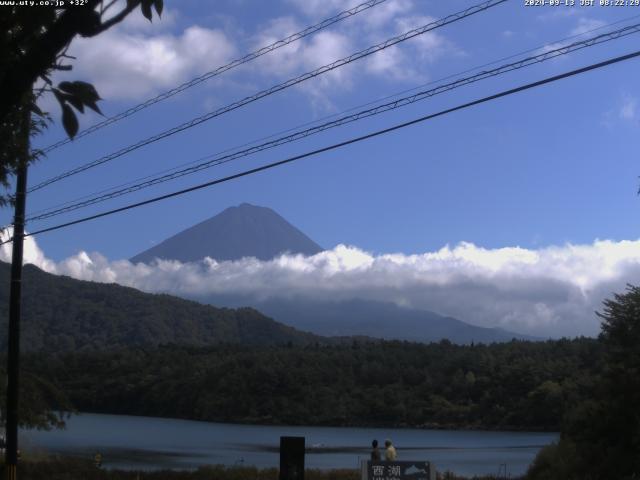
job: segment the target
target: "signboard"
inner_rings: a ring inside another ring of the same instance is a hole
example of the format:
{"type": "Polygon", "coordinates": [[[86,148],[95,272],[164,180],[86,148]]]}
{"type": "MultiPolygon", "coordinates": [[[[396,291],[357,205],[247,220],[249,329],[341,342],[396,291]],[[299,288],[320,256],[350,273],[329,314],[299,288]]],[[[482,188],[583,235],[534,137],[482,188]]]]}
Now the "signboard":
{"type": "Polygon", "coordinates": [[[362,470],[362,480],[435,480],[436,478],[434,465],[430,462],[420,461],[363,461],[362,470]]]}
{"type": "Polygon", "coordinates": [[[280,471],[279,480],[304,480],[304,468],[305,446],[305,437],[280,437],[280,471]]]}

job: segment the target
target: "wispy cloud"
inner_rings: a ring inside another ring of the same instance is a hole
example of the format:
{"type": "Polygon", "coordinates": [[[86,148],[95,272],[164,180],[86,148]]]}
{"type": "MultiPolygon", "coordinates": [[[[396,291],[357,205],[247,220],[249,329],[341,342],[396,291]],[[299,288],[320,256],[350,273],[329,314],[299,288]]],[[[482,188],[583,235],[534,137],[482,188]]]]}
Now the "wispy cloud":
{"type": "Polygon", "coordinates": [[[638,119],[638,100],[636,97],[629,95],[625,95],[623,99],[619,108],[618,115],[620,119],[627,121],[634,121],[638,119]]]}
{"type": "Polygon", "coordinates": [[[583,17],[578,19],[578,24],[570,31],[570,35],[580,35],[586,33],[604,26],[606,23],[600,20],[583,17]]]}
{"type": "MultiPolygon", "coordinates": [[[[268,81],[282,80],[302,74],[345,57],[354,51],[356,47],[349,37],[340,31],[330,31],[321,32],[309,38],[288,45],[262,57],[252,65],[251,71],[259,77],[267,77],[268,81]]],[[[326,73],[309,81],[302,83],[296,87],[307,94],[316,105],[323,104],[328,105],[330,93],[339,90],[344,91],[350,89],[352,84],[352,70],[347,66],[326,73]]],[[[262,46],[267,45],[301,30],[304,26],[292,17],[288,16],[274,19],[258,34],[252,40],[250,49],[256,49],[262,46]]]]}
{"type": "MultiPolygon", "coordinates": [[[[341,245],[311,257],[284,255],[271,261],[261,261],[251,258],[230,262],[217,262],[209,258],[197,263],[161,261],[153,265],[133,264],[125,260],[111,261],[99,254],[82,252],[60,262],[49,261],[31,237],[26,244],[25,259],[50,272],[98,282],[114,282],[150,292],[165,292],[183,296],[205,298],[212,295],[239,294],[257,298],[286,297],[339,300],[352,298],[375,299],[433,311],[484,326],[497,326],[538,335],[596,335],[600,323],[593,312],[600,309],[602,300],[624,289],[626,284],[636,282],[640,274],[640,241],[596,241],[592,244],[552,246],[533,250],[516,247],[488,249],[465,243],[418,255],[391,254],[373,255],[357,248],[341,245]]],[[[0,251],[0,259],[10,260],[10,251],[5,244],[0,251]]]]}
{"type": "MultiPolygon", "coordinates": [[[[150,23],[136,10],[121,24],[97,37],[89,39],[76,38],[69,52],[78,58],[71,73],[58,72],[56,80],[83,79],[94,84],[103,98],[118,100],[140,100],[173,87],[196,76],[222,65],[245,52],[262,47],[301,30],[317,17],[324,18],[356,5],[361,1],[327,0],[283,0],[291,8],[289,13],[257,25],[253,33],[242,30],[201,26],[197,19],[187,18],[173,9],[165,10],[162,19],[150,23]]],[[[326,30],[279,49],[230,74],[226,81],[235,88],[239,82],[262,85],[295,76],[332,62],[392,36],[434,20],[420,11],[412,0],[390,0],[326,30]]],[[[426,81],[430,65],[447,54],[461,52],[438,31],[416,37],[401,46],[378,53],[351,66],[345,66],[299,85],[298,89],[306,94],[314,105],[331,109],[333,95],[350,91],[356,83],[366,77],[392,82],[426,81]]]]}
{"type": "Polygon", "coordinates": [[[357,0],[287,0],[288,3],[295,7],[304,14],[311,17],[320,16],[326,16],[344,10],[351,8],[363,2],[357,0]]]}
{"type": "Polygon", "coordinates": [[[560,20],[573,17],[580,14],[580,9],[576,8],[552,8],[554,9],[549,9],[544,13],[537,16],[538,21],[548,22],[553,21],[560,20]]]}
{"type": "MultiPolygon", "coordinates": [[[[580,17],[568,33],[568,40],[549,44],[541,48],[537,53],[544,53],[564,47],[580,40],[580,37],[587,38],[596,35],[595,31],[592,35],[591,32],[598,29],[606,24],[602,21],[596,19],[592,19],[584,17],[580,17]]],[[[555,60],[557,61],[566,59],[564,56],[560,56],[555,60]]]]}
{"type": "MultiPolygon", "coordinates": [[[[429,23],[436,19],[419,12],[412,0],[390,0],[336,26],[332,30],[292,44],[260,59],[253,72],[276,76],[280,78],[306,72],[322,65],[327,64],[398,34],[429,23]]],[[[421,82],[427,80],[429,65],[449,54],[462,54],[461,50],[439,32],[430,32],[412,39],[404,44],[389,48],[357,62],[354,66],[346,66],[305,83],[298,87],[310,95],[313,102],[331,104],[330,97],[338,92],[349,91],[358,80],[362,81],[365,76],[391,82],[421,82]]],[[[271,20],[253,36],[251,49],[270,43],[300,30],[306,22],[292,14],[271,20]]],[[[303,15],[318,15],[320,11],[326,16],[354,5],[345,2],[288,0],[303,15]]]]}
{"type": "Polygon", "coordinates": [[[603,113],[601,120],[602,125],[609,129],[613,129],[616,125],[631,124],[637,124],[640,119],[640,112],[638,108],[638,97],[635,96],[628,93],[623,93],[618,97],[617,101],[612,102],[612,106],[603,113]]]}

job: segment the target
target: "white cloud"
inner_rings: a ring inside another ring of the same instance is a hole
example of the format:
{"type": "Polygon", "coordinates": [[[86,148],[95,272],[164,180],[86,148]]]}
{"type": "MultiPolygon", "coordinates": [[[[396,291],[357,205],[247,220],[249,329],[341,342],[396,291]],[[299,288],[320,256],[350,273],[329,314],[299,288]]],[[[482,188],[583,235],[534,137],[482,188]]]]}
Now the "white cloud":
{"type": "MultiPolygon", "coordinates": [[[[409,12],[415,8],[413,0],[388,0],[383,3],[377,5],[347,21],[363,24],[373,29],[384,27],[390,24],[398,16],[409,12]]],[[[312,17],[327,17],[352,8],[359,4],[363,3],[362,0],[288,0],[288,2],[298,9],[302,14],[312,17]]]]}
{"type": "MultiPolygon", "coordinates": [[[[237,48],[245,34],[236,32],[237,38],[231,38],[221,30],[192,25],[182,31],[175,31],[185,20],[174,10],[165,10],[162,18],[149,22],[136,10],[125,21],[97,37],[89,39],[77,38],[69,51],[77,60],[71,73],[61,72],[56,75],[56,80],[81,78],[94,84],[104,99],[140,100],[176,86],[196,76],[226,63],[241,53],[263,47],[303,29],[310,22],[299,14],[327,17],[362,2],[339,0],[289,0],[295,8],[294,14],[273,19],[258,29],[258,33],[245,39],[247,47],[237,48]]],[[[412,0],[389,0],[332,27],[269,53],[241,69],[259,84],[266,77],[270,83],[275,76],[279,81],[310,71],[393,36],[435,20],[420,13],[412,0]]],[[[350,65],[344,66],[302,83],[296,87],[308,95],[313,105],[324,110],[333,108],[332,99],[336,93],[348,91],[364,76],[375,77],[390,81],[423,82],[428,78],[425,71],[429,64],[454,50],[451,43],[438,33],[430,32],[411,39],[400,47],[393,47],[350,65]]]]}
{"type": "MultiPolygon", "coordinates": [[[[50,272],[98,282],[114,282],[151,292],[165,292],[194,298],[232,294],[258,298],[289,297],[338,300],[353,298],[375,299],[434,311],[483,326],[496,326],[537,335],[596,335],[600,326],[594,312],[600,309],[602,300],[624,290],[626,283],[636,283],[640,273],[640,241],[596,241],[592,244],[554,246],[531,250],[517,247],[486,249],[467,243],[417,255],[392,254],[374,255],[356,248],[342,245],[313,256],[285,255],[268,262],[250,258],[231,262],[217,262],[209,258],[197,264],[162,260],[155,265],[133,264],[125,260],[111,262],[100,254],[83,252],[57,263],[47,259],[30,236],[25,251],[25,259],[50,272]]],[[[0,251],[0,260],[10,260],[10,250],[4,245],[0,251]]]]}
{"type": "MultiPolygon", "coordinates": [[[[367,71],[382,78],[398,81],[419,82],[425,82],[428,78],[424,67],[447,55],[459,55],[463,53],[443,36],[435,31],[430,31],[414,37],[405,44],[399,44],[381,51],[366,59],[365,62],[367,71]]],[[[409,16],[397,16],[391,19],[394,26],[394,33],[401,34],[434,22],[438,19],[422,15],[411,15],[409,16]]],[[[388,10],[387,14],[403,14],[412,4],[408,2],[395,2],[402,4],[402,8],[398,7],[388,10]]]]}
{"type": "Polygon", "coordinates": [[[148,34],[133,21],[112,29],[94,38],[79,38],[74,41],[69,52],[78,58],[73,71],[67,75],[89,81],[94,84],[103,98],[114,99],[139,99],[175,86],[197,75],[213,69],[228,62],[237,53],[234,44],[222,31],[200,27],[196,25],[190,26],[179,35],[168,33],[148,34]]]}
{"type": "Polygon", "coordinates": [[[306,15],[313,17],[321,15],[325,16],[337,13],[354,7],[362,2],[358,0],[289,0],[289,3],[297,8],[306,15]]]}
{"type": "Polygon", "coordinates": [[[578,25],[571,30],[570,35],[581,35],[604,26],[606,23],[600,20],[582,17],[578,21],[578,25]]]}
{"type": "MultiPolygon", "coordinates": [[[[257,64],[256,71],[284,77],[304,73],[347,56],[355,48],[348,36],[340,32],[328,30],[320,32],[307,39],[292,43],[260,58],[257,64]]],[[[281,17],[271,21],[267,27],[253,39],[253,48],[257,49],[303,29],[292,17],[281,17]]]]}
{"type": "Polygon", "coordinates": [[[318,67],[347,56],[352,48],[350,40],[348,37],[340,33],[327,31],[316,34],[309,43],[305,45],[303,56],[306,64],[318,67]]]}
{"type": "Polygon", "coordinates": [[[638,99],[632,96],[626,95],[623,99],[622,104],[619,110],[619,115],[620,119],[628,121],[635,121],[638,117],[638,99]]]}
{"type": "MultiPolygon", "coordinates": [[[[289,75],[294,72],[299,68],[300,56],[299,54],[303,46],[303,41],[294,42],[273,52],[261,57],[257,63],[257,70],[259,71],[277,75],[289,75]]],[[[266,26],[252,39],[251,46],[252,51],[265,46],[270,45],[279,40],[287,37],[301,30],[302,26],[291,15],[270,20],[266,26]]]]}
{"type": "Polygon", "coordinates": [[[386,74],[394,78],[405,77],[410,71],[414,77],[415,73],[413,69],[407,70],[403,69],[403,64],[407,61],[406,56],[402,50],[396,45],[380,52],[368,58],[366,62],[366,66],[369,71],[375,74],[382,75],[386,74]]]}
{"type": "MultiPolygon", "coordinates": [[[[24,263],[33,264],[46,271],[56,271],[56,263],[46,258],[43,251],[38,247],[34,237],[27,237],[24,239],[23,256],[24,263]]],[[[0,260],[5,261],[10,261],[12,257],[12,243],[5,243],[0,246],[0,260]]],[[[13,227],[10,226],[0,230],[0,242],[4,242],[12,238],[13,234],[13,227]]]]}
{"type": "MultiPolygon", "coordinates": [[[[407,0],[387,0],[386,2],[371,9],[358,20],[369,29],[380,29],[392,24],[399,17],[410,14],[414,7],[413,1],[407,0]]],[[[417,22],[415,26],[418,26],[417,22]]]]}
{"type": "MultiPolygon", "coordinates": [[[[335,26],[329,31],[324,31],[273,52],[256,62],[255,71],[284,78],[313,70],[318,67],[346,57],[353,53],[397,35],[432,22],[437,19],[417,13],[412,0],[389,0],[335,26]]],[[[301,84],[299,88],[308,93],[315,104],[331,105],[331,96],[337,92],[348,91],[365,75],[389,81],[424,82],[428,77],[425,70],[430,64],[448,54],[461,54],[460,50],[454,47],[453,43],[437,32],[429,32],[410,39],[405,43],[377,52],[370,56],[301,84]]],[[[252,40],[253,49],[266,45],[300,30],[304,26],[291,15],[271,20],[252,40]]],[[[292,4],[307,15],[317,15],[347,9],[353,4],[335,1],[315,1],[289,0],[292,4]]]]}
{"type": "MultiPolygon", "coordinates": [[[[89,39],[75,38],[69,53],[77,57],[72,72],[57,72],[55,80],[80,79],[93,83],[104,99],[140,100],[164,91],[227,62],[244,52],[265,46],[303,29],[310,22],[299,14],[327,17],[362,2],[358,0],[288,0],[295,8],[292,15],[273,19],[259,29],[258,33],[248,37],[235,29],[233,39],[222,30],[193,25],[182,31],[176,31],[179,26],[188,22],[175,10],[165,10],[161,19],[150,22],[136,10],[120,24],[97,37],[89,39]],[[236,48],[241,43],[246,43],[247,47],[236,48]]],[[[280,80],[307,72],[400,33],[434,20],[420,12],[422,5],[411,0],[389,0],[315,35],[300,40],[264,56],[239,70],[250,73],[252,82],[275,76],[280,80]]],[[[364,75],[397,82],[424,82],[428,77],[426,70],[431,63],[447,54],[459,52],[440,33],[429,32],[408,41],[399,48],[392,48],[300,84],[297,88],[308,94],[314,106],[332,107],[332,98],[336,93],[349,91],[364,75]]],[[[42,105],[48,110],[58,111],[53,101],[47,97],[42,105]]]]}
{"type": "MultiPolygon", "coordinates": [[[[583,36],[583,39],[597,34],[591,32],[607,24],[602,21],[585,17],[580,17],[574,27],[569,32],[567,36],[568,40],[563,41],[546,45],[538,50],[538,54],[544,53],[564,47],[581,39],[574,37],[583,36]]],[[[559,56],[556,60],[563,60],[566,56],[559,56]]]]}
{"type": "Polygon", "coordinates": [[[545,13],[537,16],[538,20],[546,22],[551,21],[563,19],[568,17],[572,17],[579,14],[580,10],[576,8],[554,8],[549,10],[545,13]]]}
{"type": "Polygon", "coordinates": [[[623,93],[615,104],[609,109],[603,113],[600,123],[608,129],[612,129],[619,125],[626,123],[636,124],[640,118],[640,112],[638,108],[638,98],[627,93],[623,93]]]}
{"type": "MultiPolygon", "coordinates": [[[[258,74],[274,76],[281,80],[296,76],[311,71],[345,57],[355,51],[355,47],[349,37],[339,31],[330,30],[320,32],[307,39],[292,43],[260,58],[253,66],[253,71],[258,74]]],[[[309,95],[314,104],[330,105],[330,93],[336,89],[347,90],[352,86],[352,70],[346,65],[299,84],[297,88],[309,95]]],[[[302,29],[301,25],[296,22],[292,17],[281,17],[271,21],[252,41],[253,48],[259,48],[286,37],[302,29]]]]}

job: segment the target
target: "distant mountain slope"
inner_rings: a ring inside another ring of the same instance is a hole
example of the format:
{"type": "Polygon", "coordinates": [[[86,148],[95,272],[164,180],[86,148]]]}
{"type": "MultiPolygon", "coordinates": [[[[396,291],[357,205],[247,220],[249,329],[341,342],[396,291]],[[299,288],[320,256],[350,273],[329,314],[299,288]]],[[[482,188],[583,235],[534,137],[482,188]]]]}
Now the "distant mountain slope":
{"type": "Polygon", "coordinates": [[[234,260],[250,256],[263,260],[269,260],[284,252],[298,253],[313,255],[323,250],[320,246],[271,209],[244,203],[237,207],[231,207],[211,218],[179,233],[151,248],[131,258],[131,262],[151,263],[155,258],[178,260],[182,262],[198,261],[208,256],[219,261],[234,260]]]}
{"type": "MultiPolygon", "coordinates": [[[[62,351],[76,351],[138,346],[153,346],[170,343],[186,345],[203,346],[218,343],[232,343],[256,345],[304,344],[326,340],[281,324],[250,308],[231,309],[214,307],[167,295],[149,294],[123,286],[82,281],[63,276],[51,275],[31,265],[25,265],[24,272],[21,342],[25,350],[62,351]]],[[[5,350],[8,318],[9,265],[0,261],[0,350],[5,350]]]]}
{"type": "Polygon", "coordinates": [[[445,317],[430,311],[400,307],[393,303],[355,299],[339,302],[309,304],[309,302],[299,305],[296,312],[282,302],[258,303],[262,311],[286,324],[322,335],[337,335],[341,336],[364,335],[378,338],[424,342],[435,342],[445,339],[458,344],[468,344],[472,342],[488,343],[509,341],[514,338],[533,340],[538,339],[496,328],[488,328],[476,326],[451,317],[445,317]]]}
{"type": "Polygon", "coordinates": [[[245,298],[215,297],[208,300],[220,305],[249,305],[289,326],[323,336],[363,336],[393,340],[403,340],[427,343],[447,339],[456,344],[505,342],[514,338],[525,340],[542,340],[535,337],[520,334],[497,328],[489,328],[476,326],[451,317],[445,317],[433,312],[400,307],[393,303],[357,299],[342,301],[321,301],[282,299],[261,300],[245,298]]]}

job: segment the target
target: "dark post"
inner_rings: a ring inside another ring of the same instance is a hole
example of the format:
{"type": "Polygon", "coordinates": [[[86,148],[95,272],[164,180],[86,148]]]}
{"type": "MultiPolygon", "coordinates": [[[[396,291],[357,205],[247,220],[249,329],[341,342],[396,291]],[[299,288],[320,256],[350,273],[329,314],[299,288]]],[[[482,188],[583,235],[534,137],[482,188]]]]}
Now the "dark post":
{"type": "Polygon", "coordinates": [[[25,112],[25,120],[23,124],[24,157],[20,161],[16,177],[16,191],[13,230],[12,258],[10,292],[7,371],[8,378],[7,389],[6,444],[6,458],[7,480],[16,480],[16,469],[18,458],[18,395],[20,322],[24,229],[26,201],[27,165],[29,153],[29,136],[30,114],[28,108],[25,112]]]}
{"type": "Polygon", "coordinates": [[[280,471],[279,480],[304,480],[304,467],[305,445],[305,437],[280,437],[280,471]]]}

